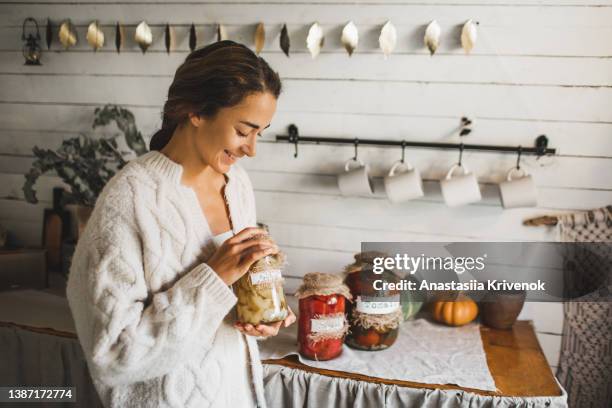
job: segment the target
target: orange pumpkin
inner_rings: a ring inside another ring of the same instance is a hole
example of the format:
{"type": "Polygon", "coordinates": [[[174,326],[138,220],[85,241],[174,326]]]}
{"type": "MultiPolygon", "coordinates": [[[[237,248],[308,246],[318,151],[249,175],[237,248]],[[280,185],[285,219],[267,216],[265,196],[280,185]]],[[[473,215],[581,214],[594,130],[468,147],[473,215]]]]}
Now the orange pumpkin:
{"type": "Polygon", "coordinates": [[[474,320],[478,314],[478,306],[470,297],[460,294],[456,299],[451,301],[447,300],[439,300],[434,302],[432,306],[432,310],[433,318],[437,321],[452,326],[462,326],[474,320]]]}

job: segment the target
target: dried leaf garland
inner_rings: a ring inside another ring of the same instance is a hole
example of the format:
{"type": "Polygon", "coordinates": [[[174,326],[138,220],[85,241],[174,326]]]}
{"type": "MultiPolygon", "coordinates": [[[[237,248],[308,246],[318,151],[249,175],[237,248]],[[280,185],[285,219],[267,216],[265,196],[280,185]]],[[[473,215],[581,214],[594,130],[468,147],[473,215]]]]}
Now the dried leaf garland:
{"type": "Polygon", "coordinates": [[[424,42],[430,53],[432,56],[436,51],[439,45],[440,37],[441,30],[439,25],[436,20],[432,20],[426,29],[424,38],[424,42]]]}
{"type": "Polygon", "coordinates": [[[391,54],[395,47],[397,42],[397,33],[395,28],[391,21],[387,21],[387,23],[382,27],[381,32],[379,38],[379,45],[384,54],[385,60],[391,54]]]}
{"type": "Polygon", "coordinates": [[[310,27],[306,41],[308,50],[309,50],[313,59],[318,56],[324,44],[324,37],[322,29],[320,25],[316,22],[310,27]]]}
{"type": "Polygon", "coordinates": [[[164,38],[165,47],[168,55],[170,52],[170,50],[172,39],[171,29],[169,23],[167,23],[165,27],[164,38]]]}
{"type": "Polygon", "coordinates": [[[197,45],[197,36],[196,32],[195,25],[192,23],[189,34],[189,45],[190,51],[194,51],[197,45]]]}
{"type": "Polygon", "coordinates": [[[135,36],[135,40],[141,49],[144,54],[148,48],[152,43],[153,38],[152,37],[152,33],[148,25],[145,21],[141,21],[136,28],[135,36]]]}
{"type": "Polygon", "coordinates": [[[75,27],[69,19],[65,19],[61,24],[59,29],[58,36],[60,42],[65,50],[77,44],[78,40],[78,36],[75,27]]]}
{"type": "Polygon", "coordinates": [[[88,43],[93,49],[95,51],[103,47],[105,38],[104,34],[100,28],[97,20],[90,23],[88,27],[86,38],[88,43]]]}
{"type": "Polygon", "coordinates": [[[345,25],[343,29],[342,34],[341,41],[344,47],[351,57],[358,45],[359,37],[357,28],[354,23],[351,21],[345,25]]]}
{"type": "Polygon", "coordinates": [[[264,23],[259,23],[256,28],[254,38],[255,50],[257,54],[260,54],[264,46],[265,42],[265,30],[264,23]]]}
{"type": "Polygon", "coordinates": [[[286,24],[284,24],[281,30],[280,41],[280,46],[283,51],[287,57],[289,57],[290,41],[286,24]]]}
{"type": "Polygon", "coordinates": [[[123,36],[124,38],[123,32],[123,28],[120,23],[121,22],[116,21],[115,32],[115,45],[117,53],[120,53],[121,49],[123,45],[123,36]]]}
{"type": "Polygon", "coordinates": [[[50,19],[48,18],[47,22],[46,31],[46,42],[48,49],[49,50],[50,50],[52,42],[52,23],[50,19]]]}
{"type": "Polygon", "coordinates": [[[466,54],[469,54],[473,48],[476,42],[477,38],[477,31],[476,24],[470,18],[464,25],[462,30],[461,39],[461,43],[464,50],[466,54]]]}

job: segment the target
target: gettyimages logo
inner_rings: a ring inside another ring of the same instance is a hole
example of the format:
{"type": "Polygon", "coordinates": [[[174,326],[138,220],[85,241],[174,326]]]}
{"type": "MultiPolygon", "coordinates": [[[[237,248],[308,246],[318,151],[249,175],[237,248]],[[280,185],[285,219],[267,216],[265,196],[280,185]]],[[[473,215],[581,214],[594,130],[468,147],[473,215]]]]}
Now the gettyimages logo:
{"type": "Polygon", "coordinates": [[[458,274],[463,274],[464,272],[481,271],[485,269],[484,261],[488,254],[477,257],[453,257],[425,256],[425,254],[416,257],[405,254],[398,254],[393,257],[374,257],[372,271],[377,274],[381,274],[386,270],[404,271],[412,275],[419,271],[451,270],[458,274]]]}

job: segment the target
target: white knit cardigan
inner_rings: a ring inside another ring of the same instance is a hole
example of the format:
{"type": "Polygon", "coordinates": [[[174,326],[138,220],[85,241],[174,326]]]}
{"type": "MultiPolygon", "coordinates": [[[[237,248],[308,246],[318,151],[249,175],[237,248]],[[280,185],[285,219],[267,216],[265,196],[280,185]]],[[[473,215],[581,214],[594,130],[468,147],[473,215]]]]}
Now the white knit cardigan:
{"type": "MultiPolygon", "coordinates": [[[[131,161],[111,179],[97,200],[95,208],[75,251],[68,281],[67,297],[92,378],[105,407],[248,407],[255,401],[261,407],[265,406],[262,369],[256,339],[241,333],[232,326],[233,317],[230,313],[237,300],[233,292],[205,262],[215,250],[210,229],[193,189],[181,184],[182,166],[156,151],[151,151],[131,161]]],[[[245,171],[235,163],[227,174],[225,197],[229,207],[233,234],[256,224],[254,196],[251,183],[245,171]]]]}

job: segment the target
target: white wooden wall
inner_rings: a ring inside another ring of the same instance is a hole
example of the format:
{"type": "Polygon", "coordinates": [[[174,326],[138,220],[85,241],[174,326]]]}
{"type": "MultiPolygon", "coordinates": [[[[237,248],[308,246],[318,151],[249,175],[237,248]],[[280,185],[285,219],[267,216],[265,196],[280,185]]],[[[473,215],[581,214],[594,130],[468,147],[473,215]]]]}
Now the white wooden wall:
{"type": "MultiPolygon", "coordinates": [[[[39,181],[40,205],[25,204],[20,186],[32,160],[32,146],[51,147],[80,132],[89,132],[94,108],[108,102],[131,108],[143,133],[149,137],[160,125],[160,110],[175,70],[188,53],[188,26],[196,22],[200,45],[214,41],[215,22],[226,24],[230,38],[251,45],[256,22],[266,22],[267,38],[263,56],[283,76],[284,91],[271,127],[258,145],[257,157],[244,162],[255,184],[259,219],[268,224],[292,262],[289,275],[300,276],[309,271],[339,271],[360,247],[360,241],[553,241],[554,230],[522,227],[521,220],[531,216],[603,206],[612,201],[612,0],[509,1],[505,0],[441,0],[431,3],[415,0],[300,2],[151,0],[144,2],[86,0],[73,3],[50,0],[0,2],[0,221],[28,245],[40,243],[42,210],[50,205],[51,188],[59,182],[53,175],[39,181]],[[293,158],[293,145],[275,143],[275,134],[285,133],[287,125],[296,122],[302,135],[381,138],[458,142],[457,125],[464,114],[474,121],[473,131],[464,142],[529,146],[539,134],[546,134],[559,155],[541,160],[526,156],[523,163],[535,176],[540,190],[540,207],[532,209],[501,210],[495,184],[516,161],[513,155],[466,152],[463,159],[480,177],[485,198],[481,203],[451,210],[444,206],[436,182],[457,158],[456,151],[407,150],[407,158],[420,168],[426,180],[426,198],[394,207],[385,200],[380,177],[400,153],[400,149],[360,148],[360,157],[370,163],[377,177],[375,198],[342,198],[338,193],[334,175],[353,153],[352,146],[300,146],[298,160],[293,158]],[[23,66],[21,24],[28,15],[37,18],[43,35],[47,17],[57,23],[68,16],[77,26],[81,43],[70,51],[61,51],[56,40],[51,52],[44,51],[42,68],[23,66]],[[398,29],[398,49],[386,62],[377,48],[378,31],[388,18],[398,29]],[[313,61],[304,46],[308,25],[317,20],[327,33],[324,51],[313,61]],[[469,17],[479,22],[479,40],[471,56],[465,56],[458,43],[461,26],[469,17]],[[431,58],[421,42],[425,25],[435,17],[444,30],[438,54],[431,58]],[[350,59],[338,41],[343,24],[352,19],[361,31],[359,49],[350,59]],[[144,56],[131,39],[135,26],[143,18],[151,25],[155,37],[153,45],[144,56]],[[106,34],[106,47],[94,54],[85,43],[86,24],[98,18],[106,34]],[[121,55],[114,51],[114,24],[118,19],[124,24],[129,38],[121,55]],[[175,26],[175,51],[165,54],[162,32],[166,21],[175,26]],[[290,59],[278,47],[280,28],[287,22],[292,43],[290,59]]],[[[559,304],[527,304],[522,317],[534,319],[540,341],[553,368],[557,364],[562,318],[559,304]]],[[[288,279],[292,288],[300,281],[288,279]]]]}

